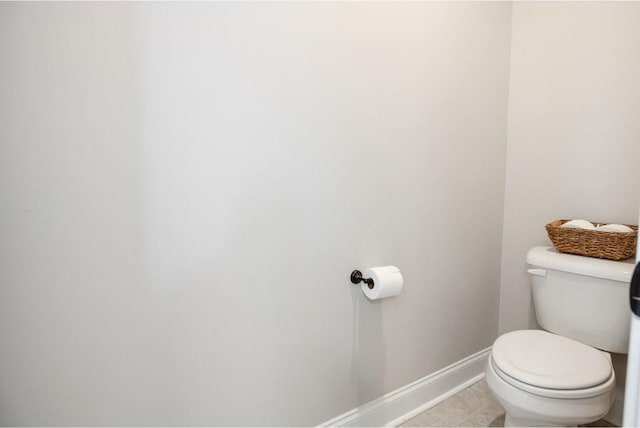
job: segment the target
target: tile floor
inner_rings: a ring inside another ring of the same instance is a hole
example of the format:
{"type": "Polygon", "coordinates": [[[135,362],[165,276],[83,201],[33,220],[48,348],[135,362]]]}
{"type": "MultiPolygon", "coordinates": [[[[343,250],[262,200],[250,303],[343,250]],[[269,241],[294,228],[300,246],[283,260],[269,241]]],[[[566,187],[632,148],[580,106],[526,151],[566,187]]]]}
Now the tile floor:
{"type": "Polygon", "coordinates": [[[504,410],[494,398],[485,381],[481,380],[446,400],[411,419],[402,424],[401,427],[504,427],[504,410]]]}
{"type": "MultiPolygon", "coordinates": [[[[496,400],[483,379],[444,401],[409,420],[399,426],[403,427],[503,427],[505,411],[496,400]]],[[[602,419],[586,426],[595,427],[610,427],[615,426],[602,419]]]]}

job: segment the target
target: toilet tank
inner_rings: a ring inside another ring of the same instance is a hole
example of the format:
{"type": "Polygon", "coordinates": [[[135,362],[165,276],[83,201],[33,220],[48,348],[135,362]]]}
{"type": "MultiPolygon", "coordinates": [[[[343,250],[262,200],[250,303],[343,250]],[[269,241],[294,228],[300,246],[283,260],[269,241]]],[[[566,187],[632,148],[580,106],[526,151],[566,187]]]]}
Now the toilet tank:
{"type": "Polygon", "coordinates": [[[623,261],[613,261],[560,253],[550,247],[535,247],[528,252],[526,260],[530,267],[528,271],[532,278],[532,291],[537,320],[540,326],[547,331],[579,341],[605,351],[627,354],[630,322],[629,295],[629,285],[634,266],[633,260],[623,261]]]}

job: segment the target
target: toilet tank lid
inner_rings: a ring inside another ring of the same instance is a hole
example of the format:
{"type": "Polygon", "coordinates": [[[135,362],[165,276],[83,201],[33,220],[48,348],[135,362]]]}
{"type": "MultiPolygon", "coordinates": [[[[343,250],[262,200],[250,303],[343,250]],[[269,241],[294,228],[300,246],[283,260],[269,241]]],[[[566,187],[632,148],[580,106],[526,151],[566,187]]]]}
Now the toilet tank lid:
{"type": "Polygon", "coordinates": [[[577,274],[627,283],[630,282],[634,267],[633,259],[629,259],[624,261],[616,261],[600,259],[570,254],[560,253],[551,247],[545,246],[539,246],[533,248],[527,253],[526,260],[528,264],[539,267],[557,270],[577,274]]]}

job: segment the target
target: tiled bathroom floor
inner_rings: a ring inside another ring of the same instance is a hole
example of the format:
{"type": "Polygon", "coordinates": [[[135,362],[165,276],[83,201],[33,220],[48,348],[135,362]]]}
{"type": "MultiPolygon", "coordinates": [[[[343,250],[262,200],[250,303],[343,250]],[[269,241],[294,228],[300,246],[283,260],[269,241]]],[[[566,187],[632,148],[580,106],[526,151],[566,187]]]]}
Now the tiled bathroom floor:
{"type": "Polygon", "coordinates": [[[400,425],[404,427],[502,427],[504,423],[504,410],[491,393],[485,381],[481,380],[448,399],[400,425]]]}
{"type": "MultiPolygon", "coordinates": [[[[505,411],[496,400],[483,379],[444,401],[400,425],[402,427],[503,427],[505,411]]],[[[600,420],[585,426],[596,427],[610,427],[615,426],[604,420],[600,420]]]]}

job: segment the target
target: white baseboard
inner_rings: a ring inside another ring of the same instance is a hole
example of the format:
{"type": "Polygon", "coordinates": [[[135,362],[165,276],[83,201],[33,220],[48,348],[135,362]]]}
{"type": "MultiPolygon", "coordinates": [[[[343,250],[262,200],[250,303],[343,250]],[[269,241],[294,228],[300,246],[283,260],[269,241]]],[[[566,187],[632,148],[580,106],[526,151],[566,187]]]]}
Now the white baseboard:
{"type": "Polygon", "coordinates": [[[489,347],[447,367],[360,406],[319,425],[321,427],[368,427],[397,426],[409,419],[441,402],[484,377],[484,368],[491,348],[489,347]]]}

